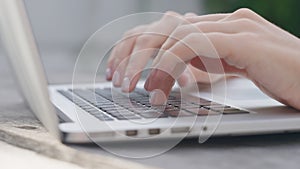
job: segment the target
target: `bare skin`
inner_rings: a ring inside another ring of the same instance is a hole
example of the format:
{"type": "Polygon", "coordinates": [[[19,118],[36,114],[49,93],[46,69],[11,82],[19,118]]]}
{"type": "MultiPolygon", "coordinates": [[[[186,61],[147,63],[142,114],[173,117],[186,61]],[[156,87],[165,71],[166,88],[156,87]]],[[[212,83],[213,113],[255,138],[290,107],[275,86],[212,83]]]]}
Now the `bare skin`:
{"type": "MultiPolygon", "coordinates": [[[[192,77],[200,83],[211,83],[223,77],[223,75],[214,75],[211,81],[208,77],[207,70],[203,61],[214,64],[219,61],[222,65],[225,73],[236,74],[243,76],[253,81],[266,94],[280,102],[300,110],[300,39],[276,26],[254,12],[248,9],[240,9],[232,13],[224,14],[214,14],[199,16],[189,13],[183,16],[173,12],[167,12],[161,20],[148,25],[143,25],[128,31],[124,36],[124,40],[114,48],[108,62],[107,76],[107,80],[113,80],[113,84],[117,87],[122,87],[123,92],[131,92],[135,87],[140,77],[140,72],[145,67],[147,62],[153,58],[153,67],[157,69],[152,70],[147,79],[145,85],[145,89],[151,92],[151,96],[150,100],[152,104],[164,104],[169,94],[176,79],[182,85],[187,85],[192,77]],[[204,47],[209,42],[214,47],[215,51],[208,47],[204,47]],[[150,49],[160,49],[158,53],[154,50],[150,49]],[[200,29],[202,33],[198,33],[200,29]]],[[[208,72],[212,73],[223,74],[222,70],[217,68],[208,72]]]]}

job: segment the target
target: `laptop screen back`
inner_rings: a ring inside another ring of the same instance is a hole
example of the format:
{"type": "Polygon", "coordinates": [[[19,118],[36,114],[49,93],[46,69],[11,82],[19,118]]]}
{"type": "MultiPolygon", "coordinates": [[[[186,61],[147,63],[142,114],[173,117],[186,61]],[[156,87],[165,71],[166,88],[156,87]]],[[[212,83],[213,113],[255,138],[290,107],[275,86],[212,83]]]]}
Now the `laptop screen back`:
{"type": "Polygon", "coordinates": [[[20,89],[25,99],[36,116],[51,133],[58,138],[59,137],[58,124],[58,119],[54,108],[49,99],[47,84],[47,82],[40,58],[39,53],[31,27],[31,25],[27,15],[24,3],[22,0],[0,0],[0,35],[1,39],[14,71],[20,89]]]}

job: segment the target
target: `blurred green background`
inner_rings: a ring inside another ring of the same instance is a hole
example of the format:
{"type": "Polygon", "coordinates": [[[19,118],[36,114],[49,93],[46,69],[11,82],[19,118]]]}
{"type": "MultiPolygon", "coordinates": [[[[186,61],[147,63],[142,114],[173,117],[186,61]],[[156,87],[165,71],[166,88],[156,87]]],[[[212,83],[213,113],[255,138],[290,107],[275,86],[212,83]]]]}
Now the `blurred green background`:
{"type": "Polygon", "coordinates": [[[270,21],[299,37],[300,37],[300,21],[299,14],[300,0],[204,0],[205,6],[205,13],[217,13],[232,12],[240,8],[246,7],[253,10],[270,21]]]}

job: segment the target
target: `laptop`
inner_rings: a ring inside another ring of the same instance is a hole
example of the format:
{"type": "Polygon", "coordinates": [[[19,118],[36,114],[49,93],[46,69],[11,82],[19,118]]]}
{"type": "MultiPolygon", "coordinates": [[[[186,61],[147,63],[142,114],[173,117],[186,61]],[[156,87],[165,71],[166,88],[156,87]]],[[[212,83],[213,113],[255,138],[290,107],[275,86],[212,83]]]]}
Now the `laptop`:
{"type": "Polygon", "coordinates": [[[48,85],[42,63],[23,1],[19,0],[0,0],[0,30],[3,47],[5,48],[16,76],[22,94],[35,115],[49,131],[54,136],[64,142],[73,143],[108,142],[147,140],[172,139],[191,137],[199,137],[204,141],[211,136],[227,136],[274,133],[295,132],[300,130],[300,115],[299,111],[284,105],[270,98],[260,91],[251,81],[241,78],[233,78],[214,84],[213,88],[205,86],[197,86],[197,88],[180,89],[175,87],[170,96],[167,104],[159,106],[152,106],[149,102],[149,94],[142,88],[143,82],[139,83],[136,90],[129,94],[122,93],[119,89],[114,89],[110,82],[91,84],[76,84],[48,85]]]}

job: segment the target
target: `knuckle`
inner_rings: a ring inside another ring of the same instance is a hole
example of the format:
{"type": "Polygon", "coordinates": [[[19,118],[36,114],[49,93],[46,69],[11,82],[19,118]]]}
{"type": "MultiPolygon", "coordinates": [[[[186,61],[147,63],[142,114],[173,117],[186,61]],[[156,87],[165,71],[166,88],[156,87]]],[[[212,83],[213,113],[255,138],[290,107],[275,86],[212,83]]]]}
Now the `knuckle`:
{"type": "Polygon", "coordinates": [[[179,16],[179,14],[173,11],[169,11],[165,12],[165,14],[163,15],[163,19],[176,16],[179,16]]]}
{"type": "Polygon", "coordinates": [[[179,38],[186,34],[187,31],[189,27],[189,25],[181,25],[179,26],[174,30],[173,34],[174,38],[179,38]]]}
{"type": "Polygon", "coordinates": [[[173,11],[167,11],[163,16],[161,19],[162,22],[175,21],[180,22],[182,21],[181,16],[181,15],[173,11]]]}
{"type": "Polygon", "coordinates": [[[199,34],[197,33],[192,33],[188,34],[188,35],[184,37],[183,41],[185,42],[192,43],[196,40],[197,40],[199,34]]]}
{"type": "Polygon", "coordinates": [[[137,37],[136,41],[136,45],[148,45],[152,43],[154,36],[152,35],[142,35],[138,37],[137,37]]]}
{"type": "Polygon", "coordinates": [[[193,30],[194,32],[203,33],[211,30],[211,26],[209,26],[209,24],[203,22],[201,23],[192,24],[194,25],[193,30]]]}
{"type": "Polygon", "coordinates": [[[255,14],[256,16],[255,11],[254,13],[251,9],[247,8],[243,8],[236,10],[232,15],[237,17],[240,18],[252,18],[255,14]]]}

